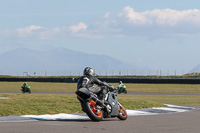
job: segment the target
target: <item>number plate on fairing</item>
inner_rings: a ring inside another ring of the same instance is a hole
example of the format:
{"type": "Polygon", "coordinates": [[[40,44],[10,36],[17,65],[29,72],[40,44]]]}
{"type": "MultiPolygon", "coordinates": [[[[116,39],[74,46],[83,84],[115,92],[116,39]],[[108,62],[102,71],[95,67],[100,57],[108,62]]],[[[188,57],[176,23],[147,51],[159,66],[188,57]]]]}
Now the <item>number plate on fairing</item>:
{"type": "Polygon", "coordinates": [[[119,111],[118,106],[118,100],[116,94],[112,92],[110,92],[108,97],[108,101],[112,107],[111,117],[112,116],[117,116],[118,114],[118,109],[119,111]]]}

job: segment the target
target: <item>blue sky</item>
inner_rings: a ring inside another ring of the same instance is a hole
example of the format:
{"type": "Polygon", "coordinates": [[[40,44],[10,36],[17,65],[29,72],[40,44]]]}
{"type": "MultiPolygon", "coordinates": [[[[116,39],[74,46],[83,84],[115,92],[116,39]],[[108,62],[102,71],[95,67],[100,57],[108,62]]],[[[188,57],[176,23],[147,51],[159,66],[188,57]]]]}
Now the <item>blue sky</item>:
{"type": "Polygon", "coordinates": [[[174,71],[174,70],[187,72],[200,63],[199,59],[200,57],[200,0],[169,0],[165,1],[157,0],[124,0],[103,0],[99,1],[91,0],[75,0],[71,1],[67,0],[10,0],[0,0],[0,53],[3,53],[19,47],[25,47],[38,50],[46,50],[59,47],[64,47],[69,49],[83,52],[91,54],[109,55],[110,56],[120,60],[140,67],[146,67],[150,69],[154,69],[166,71],[174,71]]]}

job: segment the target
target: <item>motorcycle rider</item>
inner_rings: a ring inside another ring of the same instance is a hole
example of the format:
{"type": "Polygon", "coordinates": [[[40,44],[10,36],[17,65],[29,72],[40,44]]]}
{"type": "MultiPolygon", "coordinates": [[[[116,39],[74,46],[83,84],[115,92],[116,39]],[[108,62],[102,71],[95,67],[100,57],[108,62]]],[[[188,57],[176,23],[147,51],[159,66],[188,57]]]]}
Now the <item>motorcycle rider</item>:
{"type": "MultiPolygon", "coordinates": [[[[83,88],[87,88],[88,90],[94,94],[100,94],[100,101],[101,99],[102,103],[106,103],[105,98],[108,90],[107,90],[108,88],[113,89],[114,89],[114,87],[107,84],[106,84],[95,77],[96,76],[95,72],[92,68],[88,67],[86,67],[83,72],[83,76],[79,79],[77,85],[77,89],[83,88]],[[94,84],[98,85],[99,86],[94,86],[94,84]]],[[[81,106],[82,104],[81,100],[79,100],[79,101],[81,102],[81,106]]]]}
{"type": "Polygon", "coordinates": [[[23,82],[25,83],[21,86],[23,92],[24,90],[24,93],[29,86],[30,89],[30,87],[27,82],[23,82]]]}

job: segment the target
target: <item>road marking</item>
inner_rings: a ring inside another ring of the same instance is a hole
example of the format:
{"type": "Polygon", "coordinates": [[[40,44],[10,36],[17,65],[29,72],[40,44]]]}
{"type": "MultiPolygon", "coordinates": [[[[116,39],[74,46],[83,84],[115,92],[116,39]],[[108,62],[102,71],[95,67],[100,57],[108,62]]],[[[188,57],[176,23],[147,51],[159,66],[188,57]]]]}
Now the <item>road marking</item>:
{"type": "Polygon", "coordinates": [[[36,119],[32,119],[27,117],[15,116],[2,116],[4,117],[0,117],[0,122],[19,122],[32,121],[38,121],[36,119]]]}
{"type": "Polygon", "coordinates": [[[0,99],[8,99],[10,98],[4,97],[0,97],[0,99]]]}
{"type": "Polygon", "coordinates": [[[127,110],[127,112],[128,116],[132,116],[145,115],[153,115],[160,114],[164,114],[183,112],[189,111],[195,109],[194,107],[187,107],[183,106],[171,105],[167,104],[166,103],[167,107],[155,108],[141,109],[131,110],[127,110]]]}
{"type": "MultiPolygon", "coordinates": [[[[131,110],[127,110],[127,112],[128,116],[132,116],[147,115],[153,115],[160,114],[173,113],[184,112],[195,109],[194,107],[189,107],[181,106],[171,105],[167,104],[167,107],[155,108],[141,109],[131,110]]],[[[60,113],[62,114],[58,114],[50,115],[49,114],[43,115],[29,115],[21,116],[21,117],[34,119],[39,120],[46,120],[57,121],[66,120],[64,121],[71,120],[89,120],[88,116],[84,113],[80,113],[68,114],[60,113]]]]}
{"type": "Polygon", "coordinates": [[[26,115],[21,117],[23,117],[35,119],[40,120],[85,120],[89,119],[87,115],[84,113],[79,113],[69,114],[59,113],[61,114],[48,115],[50,114],[42,115],[26,115]]]}

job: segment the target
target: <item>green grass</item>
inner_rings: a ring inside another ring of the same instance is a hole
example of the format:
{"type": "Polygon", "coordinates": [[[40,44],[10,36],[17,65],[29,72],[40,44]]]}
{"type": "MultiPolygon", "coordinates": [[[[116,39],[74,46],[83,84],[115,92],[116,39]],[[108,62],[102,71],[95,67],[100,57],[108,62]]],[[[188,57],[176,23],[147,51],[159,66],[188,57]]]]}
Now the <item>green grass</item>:
{"type": "MultiPolygon", "coordinates": [[[[45,95],[39,94],[0,94],[0,97],[6,97],[10,99],[0,99],[0,116],[15,115],[26,115],[30,114],[34,115],[47,114],[68,113],[82,112],[80,104],[76,97],[76,95],[61,95],[43,94],[45,95]]],[[[200,96],[167,96],[143,96],[123,95],[118,95],[118,99],[123,106],[127,109],[135,109],[148,108],[157,107],[161,107],[165,106],[162,104],[166,104],[184,105],[200,105],[200,96]]]]}
{"type": "MultiPolygon", "coordinates": [[[[80,104],[76,97],[76,95],[60,95],[44,94],[46,95],[38,94],[0,94],[0,97],[6,97],[10,99],[4,99],[0,100],[0,116],[11,115],[25,115],[32,114],[36,115],[43,114],[48,114],[65,113],[69,113],[82,112],[80,104]]],[[[121,103],[123,104],[126,109],[144,108],[159,107],[160,107],[164,105],[154,101],[153,101],[138,99],[134,97],[129,97],[127,101],[126,96],[120,96],[119,98],[121,103]]]]}
{"type": "MultiPolygon", "coordinates": [[[[28,82],[28,83],[31,87],[31,91],[49,92],[49,91],[54,92],[75,92],[77,85],[76,83],[59,83],[43,82],[28,82]]],[[[0,82],[0,91],[20,91],[21,87],[24,82],[0,82]]]]}
{"type": "Polygon", "coordinates": [[[125,84],[127,87],[128,92],[136,92],[153,93],[200,93],[200,84],[125,84]]]}
{"type": "MultiPolygon", "coordinates": [[[[167,104],[184,105],[200,105],[200,96],[191,96],[175,95],[141,95],[143,96],[139,95],[129,95],[123,96],[125,95],[119,95],[119,101],[124,102],[126,104],[130,103],[130,104],[134,103],[134,105],[137,109],[137,104],[135,104],[135,101],[151,101],[156,102],[160,104],[167,104]]],[[[140,104],[141,104],[141,102],[137,103],[140,104]]]]}
{"type": "MultiPolygon", "coordinates": [[[[10,99],[0,99],[0,116],[13,115],[27,115],[33,114],[37,115],[42,114],[50,114],[65,113],[69,113],[82,112],[81,109],[80,104],[75,95],[61,95],[39,94],[21,94],[20,88],[23,82],[0,82],[0,91],[19,91],[19,94],[6,94],[0,93],[0,97],[7,97],[10,99]]],[[[127,109],[136,109],[145,108],[160,107],[164,106],[163,104],[187,105],[200,105],[200,96],[187,96],[175,95],[177,96],[171,95],[151,95],[153,96],[145,95],[140,96],[136,95],[118,95],[119,102],[127,109]]],[[[126,84],[128,92],[133,92],[154,93],[200,93],[200,85],[196,85],[168,84],[126,84]]],[[[76,89],[76,83],[51,83],[33,82],[29,82],[32,92],[37,91],[46,91],[69,92],[74,92],[76,89]]],[[[109,83],[115,86],[118,84],[109,83]]]]}
{"type": "Polygon", "coordinates": [[[18,115],[37,114],[48,114],[65,113],[80,112],[81,109],[80,108],[79,101],[77,100],[75,95],[52,95],[44,94],[46,95],[38,94],[0,94],[0,97],[6,97],[10,99],[8,99],[0,100],[0,116],[11,115],[18,115]]]}
{"type": "MultiPolygon", "coordinates": [[[[63,113],[67,113],[82,112],[81,109],[80,104],[75,95],[51,95],[31,94],[0,94],[0,97],[6,97],[10,99],[8,99],[0,100],[0,108],[1,108],[0,112],[0,116],[11,115],[17,115],[36,114],[50,114],[63,113]]],[[[138,100],[134,100],[134,102],[132,103],[136,103],[138,104],[137,108],[154,107],[159,107],[164,105],[151,101],[138,100]],[[139,105],[138,103],[142,103],[140,104],[139,105]]],[[[126,103],[127,102],[122,100],[122,102],[127,109],[131,109],[136,108],[133,104],[126,104],[126,103]]],[[[130,101],[132,99],[129,99],[129,103],[130,101]]],[[[123,95],[121,98],[123,99],[123,95]]]]}

